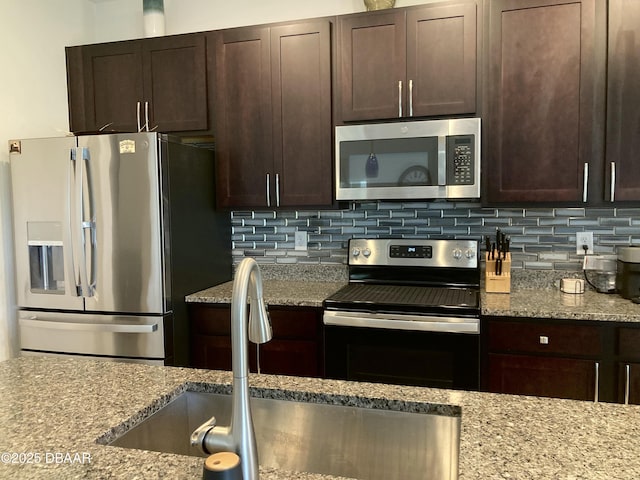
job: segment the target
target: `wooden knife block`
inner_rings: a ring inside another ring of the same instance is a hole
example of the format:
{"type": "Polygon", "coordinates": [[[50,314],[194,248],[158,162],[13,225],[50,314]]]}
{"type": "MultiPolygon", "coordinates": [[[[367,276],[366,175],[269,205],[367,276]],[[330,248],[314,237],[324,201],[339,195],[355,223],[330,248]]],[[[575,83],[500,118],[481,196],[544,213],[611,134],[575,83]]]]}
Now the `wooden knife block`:
{"type": "Polygon", "coordinates": [[[487,251],[485,258],[485,289],[487,293],[510,293],[511,287],[511,253],[506,253],[506,257],[502,261],[502,275],[496,275],[495,272],[496,260],[489,259],[489,254],[487,251]]]}

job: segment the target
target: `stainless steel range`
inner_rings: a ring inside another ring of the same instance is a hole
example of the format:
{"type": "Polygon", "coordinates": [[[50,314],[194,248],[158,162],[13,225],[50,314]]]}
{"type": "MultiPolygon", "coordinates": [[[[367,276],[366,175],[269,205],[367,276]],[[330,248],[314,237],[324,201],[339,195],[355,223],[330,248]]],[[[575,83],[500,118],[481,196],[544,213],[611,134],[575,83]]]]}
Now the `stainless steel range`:
{"type": "Polygon", "coordinates": [[[479,382],[479,352],[480,276],[478,242],[473,240],[381,239],[354,239],[349,242],[349,284],[324,301],[326,375],[331,378],[451,388],[477,389],[479,382]]]}

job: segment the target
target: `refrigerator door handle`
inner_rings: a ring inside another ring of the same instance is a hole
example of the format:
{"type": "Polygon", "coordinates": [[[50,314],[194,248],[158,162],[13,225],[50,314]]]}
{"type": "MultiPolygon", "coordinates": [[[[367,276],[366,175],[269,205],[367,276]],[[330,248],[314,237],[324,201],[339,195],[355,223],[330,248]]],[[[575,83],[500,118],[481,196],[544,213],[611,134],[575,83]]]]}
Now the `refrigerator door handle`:
{"type": "Polygon", "coordinates": [[[71,221],[76,225],[71,228],[75,235],[73,252],[75,258],[75,262],[79,269],[80,289],[80,296],[89,297],[93,296],[93,289],[89,282],[89,278],[87,262],[87,250],[85,230],[90,230],[90,242],[93,249],[93,221],[84,221],[84,205],[85,201],[84,178],[85,177],[84,168],[89,156],[89,150],[85,147],[78,147],[76,154],[75,185],[75,210],[71,221]]]}
{"type": "Polygon", "coordinates": [[[71,272],[73,276],[74,292],[76,296],[81,296],[81,285],[78,284],[79,273],[79,269],[76,256],[77,240],[75,237],[75,231],[72,227],[72,223],[75,219],[75,210],[73,201],[75,189],[74,165],[76,165],[77,153],[77,148],[70,148],[70,160],[68,166],[67,202],[67,207],[66,218],[69,220],[66,222],[67,236],[70,240],[69,245],[69,253],[64,255],[64,261],[67,262],[70,268],[66,270],[71,272]]]}
{"type": "Polygon", "coordinates": [[[142,325],[116,324],[87,323],[63,322],[39,320],[35,315],[28,319],[22,318],[19,321],[22,326],[47,329],[78,331],[105,332],[116,333],[152,333],[158,330],[158,323],[142,325]]]}

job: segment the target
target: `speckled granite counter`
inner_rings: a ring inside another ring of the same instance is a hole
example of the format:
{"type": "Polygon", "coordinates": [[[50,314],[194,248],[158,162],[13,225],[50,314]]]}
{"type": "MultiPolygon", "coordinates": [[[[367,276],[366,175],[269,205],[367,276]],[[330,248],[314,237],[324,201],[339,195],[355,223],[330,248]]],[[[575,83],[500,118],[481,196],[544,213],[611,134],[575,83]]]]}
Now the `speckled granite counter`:
{"type": "Polygon", "coordinates": [[[640,322],[640,306],[616,294],[610,294],[598,293],[587,284],[584,294],[569,294],[561,292],[559,288],[560,279],[565,277],[584,278],[581,272],[537,271],[513,271],[512,276],[511,294],[486,293],[482,288],[481,305],[483,315],[540,318],[554,318],[563,319],[626,322],[640,322]]]}
{"type": "MultiPolygon", "coordinates": [[[[528,284],[522,280],[515,284],[510,294],[486,293],[483,288],[481,296],[482,315],[543,318],[558,318],[578,320],[614,321],[625,322],[640,322],[640,306],[615,294],[600,294],[589,288],[584,294],[566,294],[549,284],[548,276],[537,274],[538,283],[532,282],[528,284]]],[[[320,281],[314,280],[308,281],[297,278],[290,280],[266,277],[264,281],[264,294],[267,304],[280,305],[321,307],[324,299],[346,284],[348,280],[320,281]]],[[[232,281],[197,292],[186,297],[187,302],[214,303],[231,303],[232,281]]],[[[528,274],[526,281],[530,279],[528,274]]]]}
{"type": "Polygon", "coordinates": [[[481,298],[481,307],[483,315],[520,317],[607,321],[626,322],[640,322],[640,305],[634,303],[615,294],[601,294],[589,289],[583,294],[566,294],[557,289],[526,289],[513,291],[509,294],[500,294],[483,292],[481,298]]]}
{"type": "MultiPolygon", "coordinates": [[[[95,443],[97,438],[114,434],[150,412],[149,404],[158,408],[188,388],[225,389],[230,381],[230,373],[188,369],[34,357],[9,360],[0,364],[0,452],[35,453],[67,453],[85,461],[58,464],[42,462],[22,465],[0,462],[0,479],[151,479],[196,479],[201,477],[202,459],[106,446],[95,443]]],[[[339,396],[335,402],[366,406],[392,404],[403,409],[408,401],[422,403],[427,410],[443,404],[459,406],[462,418],[460,461],[460,480],[501,479],[626,480],[640,478],[640,407],[469,392],[261,375],[251,375],[250,382],[258,395],[288,397],[297,393],[311,399],[339,396]]],[[[261,478],[267,480],[309,479],[316,480],[331,478],[323,475],[295,473],[261,468],[261,478]]]]}
{"type": "MultiPolygon", "coordinates": [[[[283,280],[269,280],[263,280],[263,293],[265,302],[269,305],[322,307],[324,300],[347,283],[345,282],[327,282],[283,280]]],[[[187,303],[231,303],[233,282],[226,283],[186,296],[187,303]]]]}

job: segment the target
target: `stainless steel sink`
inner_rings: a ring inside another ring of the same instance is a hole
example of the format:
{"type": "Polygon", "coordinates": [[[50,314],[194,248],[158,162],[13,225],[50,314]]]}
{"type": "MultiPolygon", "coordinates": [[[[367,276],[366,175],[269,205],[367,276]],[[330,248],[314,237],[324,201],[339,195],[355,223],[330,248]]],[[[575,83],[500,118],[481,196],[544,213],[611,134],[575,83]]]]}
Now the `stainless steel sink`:
{"type": "MultiPolygon", "coordinates": [[[[460,417],[341,406],[264,398],[250,398],[257,441],[260,465],[292,471],[301,471],[362,479],[412,479],[446,480],[457,479],[460,435],[460,417]]],[[[190,447],[190,433],[214,414],[219,424],[228,425],[231,408],[231,399],[229,395],[186,391],[173,401],[113,442],[114,446],[196,456],[202,455],[197,449],[190,447]]]]}

